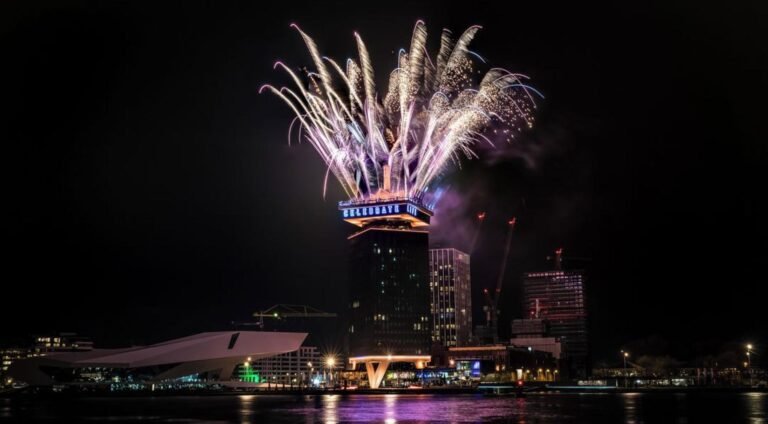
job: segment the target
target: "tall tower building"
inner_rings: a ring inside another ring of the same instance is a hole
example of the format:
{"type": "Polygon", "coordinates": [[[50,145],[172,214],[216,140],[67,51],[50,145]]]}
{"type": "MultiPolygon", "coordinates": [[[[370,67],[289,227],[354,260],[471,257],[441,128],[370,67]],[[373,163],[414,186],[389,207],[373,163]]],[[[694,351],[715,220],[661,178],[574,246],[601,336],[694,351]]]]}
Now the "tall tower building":
{"type": "Polygon", "coordinates": [[[580,378],[587,377],[589,372],[589,350],[587,326],[587,313],[584,286],[584,272],[580,270],[561,270],[561,250],[558,250],[555,259],[555,270],[525,273],[523,277],[523,293],[525,309],[529,319],[542,319],[546,321],[549,329],[548,334],[559,339],[562,347],[565,366],[571,378],[580,378]]]}
{"type": "Polygon", "coordinates": [[[444,347],[459,347],[468,345],[471,337],[472,317],[470,268],[470,255],[453,248],[441,248],[439,249],[430,249],[429,271],[429,284],[431,292],[432,336],[432,341],[441,343],[444,347]]]}
{"type": "Polygon", "coordinates": [[[430,290],[428,276],[428,225],[432,212],[415,199],[388,197],[364,201],[342,202],[340,208],[344,220],[360,228],[349,237],[350,257],[349,271],[350,295],[349,356],[359,357],[369,355],[425,355],[430,353],[431,341],[430,290]]]}

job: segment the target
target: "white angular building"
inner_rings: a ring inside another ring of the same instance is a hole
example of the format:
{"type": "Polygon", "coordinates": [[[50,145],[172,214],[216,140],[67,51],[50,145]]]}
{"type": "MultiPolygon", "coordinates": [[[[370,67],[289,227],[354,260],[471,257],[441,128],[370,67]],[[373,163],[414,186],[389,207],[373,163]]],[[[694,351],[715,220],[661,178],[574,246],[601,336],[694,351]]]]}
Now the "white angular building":
{"type": "Polygon", "coordinates": [[[37,386],[95,384],[112,382],[119,383],[128,382],[140,384],[171,381],[192,378],[198,381],[212,382],[232,380],[235,369],[239,364],[298,350],[308,334],[306,333],[239,331],[201,333],[148,346],[117,349],[95,349],[83,352],[54,353],[43,356],[14,361],[6,373],[15,381],[37,386]]]}

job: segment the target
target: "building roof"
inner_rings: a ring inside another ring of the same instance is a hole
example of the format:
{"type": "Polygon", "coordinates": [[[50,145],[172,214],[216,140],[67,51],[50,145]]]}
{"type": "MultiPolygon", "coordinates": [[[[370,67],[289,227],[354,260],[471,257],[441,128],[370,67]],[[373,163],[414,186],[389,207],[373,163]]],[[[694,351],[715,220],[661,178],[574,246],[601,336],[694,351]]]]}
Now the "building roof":
{"type": "Polygon", "coordinates": [[[119,349],[96,349],[86,352],[58,353],[47,355],[47,358],[77,366],[106,366],[131,368],[164,364],[236,357],[250,357],[254,359],[297,350],[308,334],[305,333],[239,331],[227,331],[225,332],[207,332],[155,344],[150,346],[119,349]]]}
{"type": "Polygon", "coordinates": [[[182,372],[189,374],[215,369],[226,369],[249,358],[255,360],[297,350],[307,337],[306,333],[245,331],[204,332],[203,333],[146,346],[117,349],[98,349],[82,352],[55,353],[14,362],[9,369],[9,374],[24,382],[26,376],[35,381],[40,381],[39,374],[41,366],[68,368],[102,367],[109,368],[137,368],[164,365],[175,365],[176,372],[164,372],[163,377],[170,378],[182,372]]]}

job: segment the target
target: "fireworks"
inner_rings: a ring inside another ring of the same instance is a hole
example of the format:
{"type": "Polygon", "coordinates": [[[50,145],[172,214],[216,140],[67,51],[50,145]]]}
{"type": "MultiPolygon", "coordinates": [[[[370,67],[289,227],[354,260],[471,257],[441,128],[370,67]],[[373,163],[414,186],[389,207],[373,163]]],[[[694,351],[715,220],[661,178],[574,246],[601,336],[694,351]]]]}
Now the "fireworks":
{"type": "Polygon", "coordinates": [[[315,42],[295,25],[310,53],[315,69],[297,73],[281,62],[275,64],[290,75],[295,88],[263,85],[259,91],[269,90],[286,102],[296,115],[289,128],[289,143],[295,132],[312,144],[327,166],[323,194],[326,190],[329,176],[333,174],[352,201],[398,197],[421,198],[450,163],[457,163],[462,156],[470,159],[477,156],[472,147],[477,142],[492,144],[501,138],[509,143],[518,131],[533,126],[534,95],[541,96],[535,89],[525,83],[528,77],[499,68],[489,68],[480,56],[468,49],[469,44],[479,30],[479,26],[469,27],[455,42],[449,30],[442,30],[439,52],[433,61],[426,49],[427,31],[424,22],[418,21],[414,28],[410,49],[398,52],[398,66],[390,73],[388,89],[382,99],[377,95],[373,69],[367,48],[359,35],[355,34],[359,60],[348,59],[344,69],[335,61],[321,55],[315,42]]]}

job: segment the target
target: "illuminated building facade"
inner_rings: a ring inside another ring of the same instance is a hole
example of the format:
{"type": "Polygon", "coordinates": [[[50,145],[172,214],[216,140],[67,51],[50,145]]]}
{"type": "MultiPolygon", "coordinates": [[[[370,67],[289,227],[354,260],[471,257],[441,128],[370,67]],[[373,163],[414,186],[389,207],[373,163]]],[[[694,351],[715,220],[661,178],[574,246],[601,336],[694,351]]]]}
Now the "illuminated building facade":
{"type": "Polygon", "coordinates": [[[471,337],[472,318],[470,270],[470,258],[468,254],[452,248],[441,248],[439,249],[430,249],[430,260],[429,283],[431,294],[432,332],[432,341],[437,342],[446,347],[466,346],[469,342],[471,337]]]}
{"type": "Polygon", "coordinates": [[[563,358],[565,362],[563,372],[567,371],[570,378],[584,378],[588,376],[589,370],[589,351],[587,325],[587,313],[584,286],[584,272],[579,270],[555,270],[551,271],[524,273],[523,290],[524,304],[529,319],[545,321],[548,328],[547,335],[557,339],[561,343],[563,358]]]}
{"type": "MultiPolygon", "coordinates": [[[[18,360],[27,358],[29,355],[28,349],[16,348],[5,348],[0,350],[0,377],[2,377],[8,369],[13,362],[18,360]]],[[[0,385],[3,383],[0,381],[0,385]]]]}
{"type": "Polygon", "coordinates": [[[73,352],[83,352],[93,350],[93,343],[91,339],[87,337],[77,335],[76,333],[57,333],[46,335],[38,335],[33,337],[33,341],[31,347],[25,348],[10,348],[0,349],[0,377],[4,376],[12,364],[16,361],[29,358],[34,358],[47,355],[52,353],[73,352]]]}
{"type": "Polygon", "coordinates": [[[297,350],[245,363],[238,368],[237,373],[241,381],[253,383],[267,383],[292,386],[309,384],[313,377],[318,377],[327,371],[327,365],[315,346],[302,346],[297,350]]]}
{"type": "Polygon", "coordinates": [[[59,333],[51,335],[41,335],[35,336],[34,341],[33,352],[41,354],[47,353],[58,352],[88,351],[93,349],[93,342],[89,337],[81,336],[75,333],[59,333]]]}
{"type": "Polygon", "coordinates": [[[449,365],[459,370],[471,370],[470,376],[478,378],[483,374],[515,372],[515,379],[529,381],[556,381],[559,377],[559,373],[556,360],[551,353],[509,345],[486,345],[484,346],[477,346],[449,348],[448,353],[449,365]]]}
{"type": "Polygon", "coordinates": [[[421,355],[429,353],[431,344],[430,292],[428,278],[428,226],[431,213],[428,209],[412,199],[389,197],[365,202],[344,202],[340,204],[343,219],[359,227],[358,231],[349,237],[350,256],[349,269],[350,306],[348,335],[350,356],[381,355],[421,355]]]}

